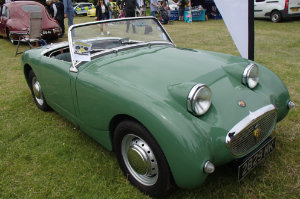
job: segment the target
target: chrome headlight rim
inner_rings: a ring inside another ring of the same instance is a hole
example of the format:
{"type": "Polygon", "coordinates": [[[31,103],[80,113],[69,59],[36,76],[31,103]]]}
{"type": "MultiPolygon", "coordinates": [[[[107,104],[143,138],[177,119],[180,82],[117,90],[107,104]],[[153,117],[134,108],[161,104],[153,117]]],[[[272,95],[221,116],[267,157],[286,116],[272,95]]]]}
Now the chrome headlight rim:
{"type": "Polygon", "coordinates": [[[253,89],[258,85],[259,81],[259,71],[258,66],[254,63],[252,63],[248,65],[245,69],[243,73],[242,83],[248,87],[248,88],[253,89]],[[255,77],[251,77],[251,74],[253,74],[253,70],[256,70],[257,74],[257,76],[255,77]]]}
{"type": "Polygon", "coordinates": [[[207,85],[199,83],[200,84],[196,84],[190,91],[188,97],[187,103],[187,107],[188,111],[192,113],[193,115],[198,116],[204,115],[209,109],[211,105],[211,98],[212,94],[210,89],[207,85]],[[197,111],[196,107],[197,103],[197,99],[201,93],[202,91],[202,94],[205,90],[206,88],[206,92],[209,92],[209,96],[208,99],[206,99],[208,103],[205,109],[201,112],[197,111]]]}

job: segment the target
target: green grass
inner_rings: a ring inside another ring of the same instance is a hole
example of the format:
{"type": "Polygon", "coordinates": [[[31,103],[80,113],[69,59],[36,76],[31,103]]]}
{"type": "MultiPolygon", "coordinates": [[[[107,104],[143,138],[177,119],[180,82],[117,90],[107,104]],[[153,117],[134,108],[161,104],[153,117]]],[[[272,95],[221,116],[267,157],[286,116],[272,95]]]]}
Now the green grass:
{"type": "MultiPolygon", "coordinates": [[[[15,47],[6,39],[0,39],[0,198],[147,198],[127,181],[120,170],[114,153],[107,151],[85,134],[55,112],[44,113],[36,108],[23,76],[20,60],[21,56],[14,57],[15,47]]],[[[179,189],[169,198],[300,198],[300,115],[298,106],[281,122],[277,126],[273,134],[277,137],[277,146],[275,152],[259,166],[241,183],[237,183],[234,170],[229,166],[218,167],[215,173],[210,175],[204,184],[196,189],[190,190],[179,189]]],[[[276,24],[262,20],[255,20],[256,31],[255,60],[265,65],[277,74],[287,86],[294,101],[300,106],[300,21],[292,21],[276,24]]],[[[177,46],[209,50],[238,55],[237,51],[227,30],[222,20],[201,22],[189,24],[177,22],[164,26],[177,46]]],[[[76,17],[75,22],[91,21],[93,18],[83,17],[76,17]]],[[[56,42],[67,40],[65,36],[56,42]]],[[[22,45],[20,49],[24,50],[28,46],[22,45]]]]}

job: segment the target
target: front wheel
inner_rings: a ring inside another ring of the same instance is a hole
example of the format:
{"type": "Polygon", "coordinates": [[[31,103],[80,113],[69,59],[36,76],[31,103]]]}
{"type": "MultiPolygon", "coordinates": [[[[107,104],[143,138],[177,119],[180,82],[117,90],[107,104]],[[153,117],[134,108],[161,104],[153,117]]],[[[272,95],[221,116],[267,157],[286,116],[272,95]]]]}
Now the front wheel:
{"type": "Polygon", "coordinates": [[[47,103],[45,98],[43,94],[41,86],[34,72],[31,70],[29,73],[29,79],[31,92],[33,97],[34,101],[38,108],[44,111],[47,111],[51,109],[47,103]]]}
{"type": "Polygon", "coordinates": [[[271,21],[275,23],[277,23],[281,21],[282,17],[281,18],[281,13],[278,11],[273,11],[271,14],[271,21]]]}
{"type": "Polygon", "coordinates": [[[170,194],[174,187],[174,184],[172,175],[165,157],[159,146],[150,133],[146,128],[137,122],[129,120],[120,123],[116,128],[114,132],[114,149],[116,153],[119,164],[125,176],[127,176],[129,181],[135,186],[143,192],[153,197],[157,197],[166,196],[170,194]]]}

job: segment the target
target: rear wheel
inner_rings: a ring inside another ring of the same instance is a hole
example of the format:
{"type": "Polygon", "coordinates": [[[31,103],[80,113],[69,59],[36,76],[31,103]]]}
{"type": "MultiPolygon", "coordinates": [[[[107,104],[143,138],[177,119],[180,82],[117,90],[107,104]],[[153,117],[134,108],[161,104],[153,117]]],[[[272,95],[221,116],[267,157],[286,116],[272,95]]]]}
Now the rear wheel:
{"type": "Polygon", "coordinates": [[[282,17],[280,12],[278,11],[273,11],[271,14],[271,21],[275,23],[277,23],[281,21],[282,17]]]}
{"type": "Polygon", "coordinates": [[[34,72],[31,70],[29,73],[29,79],[31,92],[33,97],[34,101],[38,108],[44,111],[47,111],[51,109],[47,103],[45,98],[43,94],[41,86],[34,72]]]}
{"type": "Polygon", "coordinates": [[[143,192],[151,196],[156,197],[166,196],[166,195],[170,194],[174,187],[172,175],[165,157],[159,146],[150,133],[146,128],[137,122],[129,120],[120,123],[116,128],[114,132],[114,147],[120,166],[123,171],[125,176],[127,176],[129,181],[143,192]]]}

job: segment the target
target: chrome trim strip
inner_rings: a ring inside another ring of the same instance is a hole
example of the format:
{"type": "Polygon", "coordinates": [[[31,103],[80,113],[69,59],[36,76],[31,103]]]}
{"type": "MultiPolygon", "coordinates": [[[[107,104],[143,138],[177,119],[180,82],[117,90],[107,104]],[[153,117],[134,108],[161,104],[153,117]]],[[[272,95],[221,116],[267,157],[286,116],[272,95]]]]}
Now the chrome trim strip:
{"type": "Polygon", "coordinates": [[[227,134],[226,139],[226,143],[227,145],[230,144],[231,140],[240,133],[244,129],[254,121],[260,116],[266,113],[277,109],[273,104],[269,104],[271,105],[268,105],[259,109],[254,112],[250,112],[248,116],[247,116],[235,125],[227,134]]]}
{"type": "MultiPolygon", "coordinates": [[[[114,19],[104,20],[92,22],[83,23],[79,24],[75,24],[69,27],[68,32],[68,41],[70,49],[71,58],[72,62],[72,66],[70,68],[70,72],[78,72],[78,70],[76,66],[77,64],[78,66],[79,62],[76,62],[73,58],[73,47],[72,42],[73,44],[72,37],[72,31],[74,28],[86,26],[91,25],[104,23],[109,22],[115,22],[131,20],[137,20],[148,19],[152,19],[157,22],[157,23],[165,34],[170,42],[171,43],[175,46],[176,46],[171,38],[159,21],[155,18],[151,16],[147,16],[149,17],[136,17],[126,18],[114,19]]],[[[115,48],[114,50],[116,50],[115,48]]]]}

